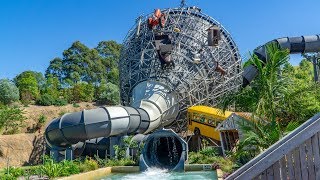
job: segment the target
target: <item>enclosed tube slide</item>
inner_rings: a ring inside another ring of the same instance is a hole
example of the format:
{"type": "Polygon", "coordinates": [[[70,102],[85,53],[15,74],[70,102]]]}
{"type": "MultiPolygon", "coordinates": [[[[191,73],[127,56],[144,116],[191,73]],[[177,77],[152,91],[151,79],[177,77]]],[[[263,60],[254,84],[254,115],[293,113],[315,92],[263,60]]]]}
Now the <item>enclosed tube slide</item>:
{"type": "MultiPolygon", "coordinates": [[[[314,35],[310,36],[290,37],[279,38],[271,41],[255,49],[253,53],[259,57],[259,59],[263,60],[265,62],[267,61],[267,57],[266,46],[271,43],[277,43],[281,49],[288,49],[291,54],[298,53],[305,53],[320,52],[320,35],[314,35]]],[[[248,65],[250,66],[245,67],[243,74],[243,87],[244,87],[250,84],[253,79],[257,76],[258,72],[257,68],[253,65],[248,65]]]]}
{"type": "Polygon", "coordinates": [[[131,107],[116,106],[112,107],[103,107],[91,110],[84,110],[80,112],[70,113],[66,114],[59,118],[53,120],[47,127],[45,133],[46,140],[49,146],[54,149],[63,150],[68,148],[78,143],[84,142],[91,139],[102,137],[106,137],[124,135],[136,133],[148,133],[163,125],[171,123],[176,117],[178,115],[179,109],[176,93],[171,91],[165,85],[154,81],[145,81],[140,83],[133,89],[132,96],[131,107]]]}
{"type": "Polygon", "coordinates": [[[148,168],[153,167],[163,168],[170,169],[173,171],[184,171],[184,164],[187,159],[188,153],[188,146],[186,142],[178,135],[174,131],[170,129],[163,129],[154,132],[146,137],[144,142],[144,146],[141,153],[140,158],[139,166],[141,171],[147,170],[148,168]]]}

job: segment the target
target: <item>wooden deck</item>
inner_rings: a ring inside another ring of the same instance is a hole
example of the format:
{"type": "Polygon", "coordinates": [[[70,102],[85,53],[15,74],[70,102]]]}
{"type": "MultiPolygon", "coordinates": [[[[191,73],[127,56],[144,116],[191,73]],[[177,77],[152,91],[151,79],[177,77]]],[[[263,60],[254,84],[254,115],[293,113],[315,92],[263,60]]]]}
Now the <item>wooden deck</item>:
{"type": "Polygon", "coordinates": [[[251,180],[249,179],[274,180],[320,180],[320,156],[319,152],[320,146],[320,112],[295,130],[281,139],[262,153],[250,161],[228,177],[227,180],[251,180]]]}

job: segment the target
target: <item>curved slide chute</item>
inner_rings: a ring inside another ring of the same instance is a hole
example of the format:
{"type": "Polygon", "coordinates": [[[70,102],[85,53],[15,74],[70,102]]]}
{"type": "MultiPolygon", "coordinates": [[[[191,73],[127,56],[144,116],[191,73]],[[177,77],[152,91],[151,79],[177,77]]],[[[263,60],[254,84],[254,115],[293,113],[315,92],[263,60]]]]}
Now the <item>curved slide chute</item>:
{"type": "MultiPolygon", "coordinates": [[[[267,60],[266,46],[271,43],[277,43],[281,49],[288,49],[291,54],[300,53],[305,53],[320,52],[320,35],[314,35],[310,36],[290,37],[279,38],[271,41],[255,49],[253,53],[258,56],[258,58],[266,62],[267,60]]],[[[253,79],[257,76],[258,72],[257,68],[253,65],[250,65],[244,68],[243,77],[243,87],[244,87],[250,84],[253,79]]]]}
{"type": "Polygon", "coordinates": [[[73,145],[92,139],[101,137],[120,136],[139,133],[149,133],[162,125],[169,124],[175,119],[179,111],[176,94],[168,89],[166,86],[158,82],[152,81],[145,81],[137,85],[133,90],[133,96],[132,107],[115,106],[113,107],[103,107],[95,109],[72,113],[68,113],[59,118],[53,120],[47,127],[45,133],[46,140],[49,146],[54,149],[63,150],[69,148],[73,145]]]}

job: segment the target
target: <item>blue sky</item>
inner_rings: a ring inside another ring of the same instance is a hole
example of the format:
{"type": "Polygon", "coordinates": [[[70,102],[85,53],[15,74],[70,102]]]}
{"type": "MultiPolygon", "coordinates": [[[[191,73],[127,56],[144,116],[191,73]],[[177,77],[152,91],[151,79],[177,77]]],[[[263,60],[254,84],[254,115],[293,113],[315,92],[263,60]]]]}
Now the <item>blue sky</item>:
{"type": "MultiPolygon", "coordinates": [[[[106,40],[115,40],[121,43],[127,32],[132,26],[137,16],[150,13],[156,8],[163,8],[179,6],[181,0],[120,0],[116,1],[100,0],[0,0],[0,78],[13,78],[18,74],[25,70],[32,70],[44,72],[48,65],[50,60],[57,56],[61,56],[62,52],[70,46],[72,42],[78,40],[90,47],[95,47],[99,41],[106,40]]],[[[320,33],[320,15],[319,10],[320,4],[320,0],[275,0],[261,1],[255,0],[187,0],[187,4],[199,6],[203,12],[211,16],[220,22],[231,34],[238,46],[242,55],[252,50],[259,45],[278,37],[290,36],[311,35],[320,33]]],[[[293,63],[295,64],[301,59],[299,55],[293,56],[293,63]]]]}

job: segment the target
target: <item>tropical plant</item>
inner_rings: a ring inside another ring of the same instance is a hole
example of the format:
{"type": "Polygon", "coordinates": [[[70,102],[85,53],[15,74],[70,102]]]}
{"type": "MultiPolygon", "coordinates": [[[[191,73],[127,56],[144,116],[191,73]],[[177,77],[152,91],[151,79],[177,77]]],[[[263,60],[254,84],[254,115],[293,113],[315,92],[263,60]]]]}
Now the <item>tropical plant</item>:
{"type": "Polygon", "coordinates": [[[50,178],[58,177],[61,176],[61,175],[63,171],[63,167],[59,163],[55,163],[53,159],[49,158],[45,158],[45,161],[43,165],[41,166],[39,166],[39,172],[40,170],[41,174],[43,174],[49,177],[50,178]]]}
{"type": "Polygon", "coordinates": [[[281,68],[288,62],[289,52],[286,50],[281,50],[277,45],[272,43],[266,46],[267,58],[268,56],[267,63],[260,59],[254,53],[248,61],[245,66],[251,64],[258,68],[258,75],[248,87],[242,89],[236,93],[226,95],[221,101],[221,105],[223,109],[227,109],[231,105],[235,104],[236,111],[242,111],[251,112],[267,121],[276,121],[277,115],[277,111],[284,105],[283,101],[287,94],[287,89],[289,84],[289,80],[284,77],[280,77],[281,68]]]}

